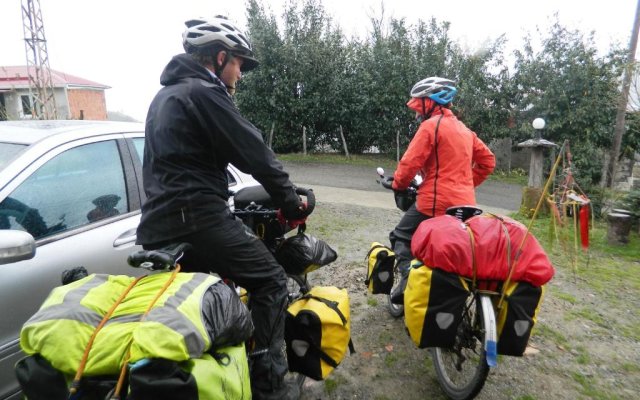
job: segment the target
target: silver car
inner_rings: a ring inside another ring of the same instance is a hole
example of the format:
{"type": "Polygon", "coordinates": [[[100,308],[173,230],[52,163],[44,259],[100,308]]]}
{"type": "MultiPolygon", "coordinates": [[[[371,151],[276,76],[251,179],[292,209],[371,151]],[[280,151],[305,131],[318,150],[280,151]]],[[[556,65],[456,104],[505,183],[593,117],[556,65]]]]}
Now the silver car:
{"type": "MultiPolygon", "coordinates": [[[[19,399],[20,392],[13,369],[15,364],[22,356],[19,345],[19,333],[23,323],[36,311],[52,288],[61,284],[62,271],[83,265],[89,273],[134,274],[135,270],[127,266],[126,257],[140,248],[135,245],[137,225],[140,219],[140,207],[144,199],[141,170],[144,141],[144,128],[143,124],[99,121],[0,121],[0,229],[26,231],[34,238],[37,246],[35,256],[31,259],[0,265],[0,399],[19,399]]],[[[259,184],[252,178],[229,165],[228,172],[231,191],[259,184]]],[[[3,238],[0,234],[0,258],[3,238]]]]}

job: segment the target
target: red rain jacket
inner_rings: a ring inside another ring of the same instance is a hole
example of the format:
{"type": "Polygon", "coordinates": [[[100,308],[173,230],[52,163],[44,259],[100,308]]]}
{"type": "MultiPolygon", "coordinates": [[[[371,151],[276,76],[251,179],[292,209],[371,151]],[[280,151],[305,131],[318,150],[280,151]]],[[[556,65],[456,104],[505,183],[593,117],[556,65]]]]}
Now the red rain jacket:
{"type": "MultiPolygon", "coordinates": [[[[448,109],[443,107],[436,107],[430,118],[422,123],[402,158],[394,175],[393,189],[402,190],[407,188],[412,180],[419,171],[424,180],[419,189],[416,207],[422,213],[429,216],[443,215],[447,207],[476,204],[474,188],[482,183],[492,172],[495,166],[495,157],[488,147],[448,109]]],[[[413,98],[408,104],[410,108],[419,111],[415,107],[416,103],[413,98]]],[[[429,98],[425,102],[432,102],[429,98]]],[[[431,104],[427,104],[427,110],[431,104]]]]}
{"type": "Polygon", "coordinates": [[[527,230],[524,225],[507,217],[497,217],[490,215],[477,216],[469,219],[464,223],[452,216],[446,215],[426,220],[420,224],[412,238],[411,246],[412,254],[430,268],[437,268],[471,278],[473,274],[473,267],[470,235],[467,229],[467,225],[473,234],[476,266],[478,279],[497,280],[504,281],[508,277],[510,265],[513,265],[512,281],[525,281],[535,286],[540,286],[548,282],[554,275],[554,269],[545,252],[533,235],[527,234],[523,244],[527,230]],[[522,250],[518,252],[522,243],[522,250]],[[517,262],[513,262],[517,255],[517,262]]]}

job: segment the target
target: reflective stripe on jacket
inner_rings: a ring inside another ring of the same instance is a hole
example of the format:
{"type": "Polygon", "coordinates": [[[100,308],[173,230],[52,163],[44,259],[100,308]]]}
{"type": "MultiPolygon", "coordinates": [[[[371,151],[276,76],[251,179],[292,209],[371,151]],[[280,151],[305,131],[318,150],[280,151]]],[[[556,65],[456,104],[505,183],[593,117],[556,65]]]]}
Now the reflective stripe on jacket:
{"type": "Polygon", "coordinates": [[[422,174],[423,182],[419,188],[416,206],[421,213],[430,216],[442,215],[448,207],[459,205],[476,205],[474,188],[482,183],[495,168],[495,157],[488,147],[447,108],[439,107],[433,111],[432,117],[422,123],[402,158],[394,175],[393,189],[406,189],[417,173],[422,174]]]}
{"type": "MultiPolygon", "coordinates": [[[[211,341],[202,316],[202,300],[208,288],[220,280],[216,277],[200,273],[179,273],[171,284],[159,298],[142,322],[141,317],[172,273],[159,273],[142,278],[131,290],[95,338],[85,369],[86,376],[118,373],[130,345],[131,363],[144,358],[163,358],[177,362],[199,357],[210,347],[211,341]]],[[[20,345],[27,354],[39,353],[51,363],[53,367],[66,374],[72,374],[77,371],[87,343],[100,322],[135,277],[93,274],[85,278],[54,289],[36,314],[25,323],[21,332],[20,345]]]]}

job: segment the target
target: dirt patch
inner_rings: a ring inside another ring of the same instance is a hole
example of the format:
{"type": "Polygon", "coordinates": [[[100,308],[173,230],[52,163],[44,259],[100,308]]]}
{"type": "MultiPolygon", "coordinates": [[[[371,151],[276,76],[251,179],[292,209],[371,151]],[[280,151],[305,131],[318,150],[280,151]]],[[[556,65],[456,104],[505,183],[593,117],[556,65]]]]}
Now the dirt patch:
{"type": "MultiPolygon", "coordinates": [[[[640,387],[640,337],[639,294],[633,290],[617,290],[608,296],[606,289],[591,289],[595,283],[588,278],[578,277],[568,269],[559,268],[556,276],[548,286],[531,343],[533,354],[522,357],[500,357],[497,368],[493,369],[478,399],[637,399],[640,387]]],[[[388,244],[388,235],[402,215],[400,211],[342,204],[324,203],[319,199],[317,210],[308,220],[308,232],[328,242],[338,251],[339,259],[331,265],[310,274],[309,278],[314,285],[332,285],[348,289],[351,301],[352,337],[357,353],[347,357],[328,379],[322,382],[308,381],[302,400],[323,399],[445,399],[438,385],[429,351],[417,349],[410,340],[402,319],[394,319],[386,312],[386,296],[368,294],[364,285],[365,273],[364,257],[372,240],[388,244]]]]}

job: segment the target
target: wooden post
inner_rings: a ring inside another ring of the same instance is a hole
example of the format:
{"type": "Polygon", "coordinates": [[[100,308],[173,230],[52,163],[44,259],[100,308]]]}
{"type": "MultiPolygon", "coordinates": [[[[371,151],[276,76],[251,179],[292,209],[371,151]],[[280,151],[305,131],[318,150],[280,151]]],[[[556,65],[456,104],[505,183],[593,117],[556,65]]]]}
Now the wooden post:
{"type": "Polygon", "coordinates": [[[307,156],[307,151],[306,134],[306,127],[303,126],[303,155],[307,156]]]}
{"type": "Polygon", "coordinates": [[[528,186],[531,187],[542,188],[543,184],[543,163],[544,165],[543,148],[541,147],[533,147],[531,155],[529,175],[528,186]]]}
{"type": "Polygon", "coordinates": [[[349,154],[346,141],[343,132],[343,128],[341,124],[340,126],[340,133],[344,149],[346,157],[349,158],[349,154]]]}
{"type": "Polygon", "coordinates": [[[272,144],[273,136],[274,132],[275,122],[272,122],[272,124],[269,137],[268,146],[270,148],[272,148],[272,144]]]}
{"type": "Polygon", "coordinates": [[[397,130],[396,138],[397,156],[397,162],[401,161],[400,160],[400,130],[397,130]]]}

